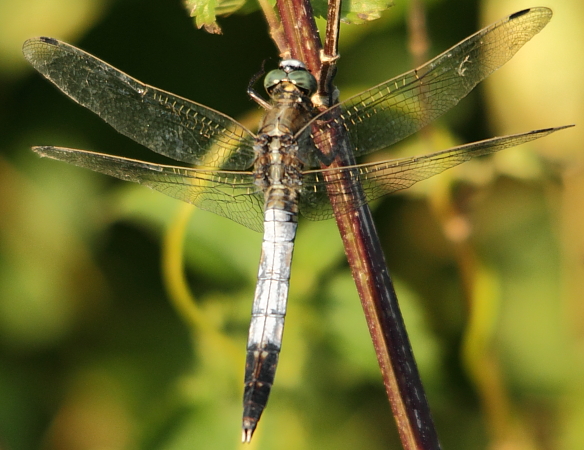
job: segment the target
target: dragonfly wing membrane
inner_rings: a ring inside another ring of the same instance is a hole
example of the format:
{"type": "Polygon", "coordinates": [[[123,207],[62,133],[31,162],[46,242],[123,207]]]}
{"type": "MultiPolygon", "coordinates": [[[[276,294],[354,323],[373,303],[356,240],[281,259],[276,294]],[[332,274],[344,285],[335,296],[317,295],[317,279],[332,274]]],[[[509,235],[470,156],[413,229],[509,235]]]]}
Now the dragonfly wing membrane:
{"type": "Polygon", "coordinates": [[[253,176],[250,172],[236,172],[209,170],[155,164],[116,156],[74,149],[55,147],[34,147],[33,150],[41,156],[62,161],[121,179],[142,184],[172,197],[192,204],[202,209],[221,215],[258,232],[263,231],[263,194],[256,189],[253,176]]]}
{"type": "Polygon", "coordinates": [[[363,188],[368,202],[383,196],[409,187],[418,182],[429,178],[478,156],[483,156],[526,143],[546,136],[570,126],[562,127],[535,130],[524,133],[493,138],[464,145],[422,156],[398,159],[368,164],[358,166],[363,188]]]}
{"type": "MultiPolygon", "coordinates": [[[[509,60],[527,42],[540,31],[551,20],[552,12],[547,8],[532,8],[512,15],[476,33],[422,66],[354,96],[318,116],[313,120],[319,120],[336,108],[342,126],[347,130],[354,148],[354,155],[358,156],[386,148],[421,129],[454,106],[463,98],[481,81],[509,60]]],[[[322,131],[314,131],[313,138],[317,147],[328,136],[322,131]]]]}
{"type": "Polygon", "coordinates": [[[24,56],[37,70],[75,101],[94,112],[119,132],[158,153],[186,163],[228,169],[247,169],[254,163],[253,134],[235,120],[217,111],[186,99],[144,84],[95,57],[75,47],[51,38],[34,38],[26,41],[23,47],[24,56]]]}
{"type": "Polygon", "coordinates": [[[418,182],[429,178],[475,157],[487,155],[508,148],[526,143],[546,136],[552,133],[572,126],[573,125],[531,131],[524,133],[493,138],[456,147],[427,155],[397,159],[332,169],[306,171],[304,179],[300,210],[304,216],[312,220],[326,219],[332,216],[331,200],[341,206],[340,212],[345,213],[375,199],[409,187],[418,182]],[[357,191],[354,185],[355,180],[360,181],[365,197],[354,195],[357,191]],[[344,179],[347,183],[324,181],[328,178],[344,179]],[[348,195],[359,200],[352,203],[343,201],[348,195]]]}

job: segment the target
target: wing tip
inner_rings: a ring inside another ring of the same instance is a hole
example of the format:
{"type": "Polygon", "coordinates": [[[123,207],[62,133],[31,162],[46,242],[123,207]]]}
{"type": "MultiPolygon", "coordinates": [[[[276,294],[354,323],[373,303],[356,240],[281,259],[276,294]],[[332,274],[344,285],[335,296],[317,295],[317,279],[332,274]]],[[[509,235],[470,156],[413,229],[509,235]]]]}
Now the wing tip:
{"type": "Polygon", "coordinates": [[[42,36],[38,38],[38,40],[44,43],[55,46],[59,45],[59,41],[53,38],[44,36],[42,36]]]}
{"type": "Polygon", "coordinates": [[[40,44],[38,43],[46,44],[54,46],[59,46],[61,42],[57,40],[57,39],[45,36],[39,36],[41,37],[36,37],[30,38],[24,41],[23,45],[23,49],[25,49],[33,45],[40,44]]]}
{"type": "Polygon", "coordinates": [[[31,149],[41,157],[46,157],[48,156],[46,152],[47,148],[48,149],[52,147],[44,146],[33,146],[31,149]]]}
{"type": "Polygon", "coordinates": [[[537,130],[533,130],[531,133],[537,134],[544,133],[551,133],[569,128],[575,127],[575,124],[567,124],[569,125],[564,125],[556,127],[551,127],[537,130]]]}
{"type": "Polygon", "coordinates": [[[529,8],[518,11],[509,15],[508,19],[511,20],[515,20],[527,14],[532,13],[537,13],[545,15],[550,17],[553,15],[553,11],[549,8],[545,7],[531,7],[533,8],[529,8]]]}

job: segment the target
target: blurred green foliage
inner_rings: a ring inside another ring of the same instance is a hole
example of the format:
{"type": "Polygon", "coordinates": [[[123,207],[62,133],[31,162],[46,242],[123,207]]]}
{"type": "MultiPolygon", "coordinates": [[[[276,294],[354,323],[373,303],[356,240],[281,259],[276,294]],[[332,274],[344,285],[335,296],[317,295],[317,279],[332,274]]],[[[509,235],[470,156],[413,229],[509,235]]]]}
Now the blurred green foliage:
{"type": "MultiPolygon", "coordinates": [[[[262,237],[225,219],[192,209],[143,187],[130,185],[54,161],[41,160],[28,149],[33,145],[72,146],[158,162],[161,158],[116,133],[89,112],[74,104],[24,64],[19,46],[28,36],[47,35],[69,41],[145,82],[195,100],[247,122],[257,121],[258,109],[245,95],[247,83],[266,57],[277,57],[260,13],[221,19],[222,37],[199,32],[179,2],[123,0],[47,0],[43,2],[2,1],[0,7],[0,446],[3,450],[52,449],[238,449],[245,342],[262,237]],[[180,263],[171,269],[165,286],[161,261],[177,257],[169,249],[172,242],[184,251],[186,278],[196,304],[182,308],[173,275],[180,279],[180,263]],[[188,217],[183,248],[179,224],[188,217]]],[[[376,220],[444,449],[584,449],[583,333],[584,325],[584,181],[581,126],[531,144],[462,166],[374,205],[376,220]]],[[[400,447],[357,296],[334,222],[301,222],[294,259],[286,334],[274,391],[251,447],[287,449],[383,449],[400,447]]],[[[376,156],[383,158],[426,152],[490,136],[583,121],[583,8],[577,0],[542,1],[555,10],[552,22],[507,65],[428,131],[376,156]]],[[[409,3],[400,0],[378,20],[359,27],[343,26],[338,84],[345,97],[415,66],[408,51],[409,3]]],[[[432,0],[426,3],[431,57],[505,14],[534,5],[521,1],[432,0]]]]}

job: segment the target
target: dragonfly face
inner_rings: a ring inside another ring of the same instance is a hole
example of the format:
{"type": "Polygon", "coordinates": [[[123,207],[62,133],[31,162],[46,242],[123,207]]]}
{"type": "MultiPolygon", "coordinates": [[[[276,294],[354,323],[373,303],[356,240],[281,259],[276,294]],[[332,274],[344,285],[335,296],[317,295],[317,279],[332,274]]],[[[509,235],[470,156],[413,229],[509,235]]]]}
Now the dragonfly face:
{"type": "Polygon", "coordinates": [[[304,95],[310,97],[316,90],[316,80],[313,75],[308,72],[305,65],[301,61],[295,60],[282,60],[279,65],[279,69],[270,71],[266,76],[264,80],[264,86],[269,95],[278,84],[284,82],[288,82],[298,87],[304,95]]]}
{"type": "Polygon", "coordinates": [[[565,127],[551,128],[486,140],[423,156],[330,169],[318,149],[329,143],[327,130],[318,126],[325,115],[346,131],[355,157],[383,149],[415,132],[453,107],[482,80],[508,60],[550,21],[552,14],[548,8],[531,8],[511,15],[471,36],[422,66],[352,97],[318,115],[309,99],[316,86],[314,78],[298,60],[285,60],[266,76],[264,84],[273,102],[255,135],[237,121],[211,108],[141,83],[97,58],[51,37],[26,40],[23,49],[26,59],[41,73],[72,99],[96,113],[118,131],[158,153],[195,167],[161,165],[81,150],[49,146],[33,148],[38,154],[126,180],[139,183],[228,218],[264,234],[257,286],[253,304],[247,351],[244,400],[243,441],[249,441],[267,401],[274,378],[283,331],[293,246],[299,212],[309,219],[318,220],[332,217],[331,201],[343,212],[362,205],[344,204],[348,187],[328,182],[331,171],[361,185],[365,202],[404,188],[477,156],[488,154],[542,137],[565,127]]]}

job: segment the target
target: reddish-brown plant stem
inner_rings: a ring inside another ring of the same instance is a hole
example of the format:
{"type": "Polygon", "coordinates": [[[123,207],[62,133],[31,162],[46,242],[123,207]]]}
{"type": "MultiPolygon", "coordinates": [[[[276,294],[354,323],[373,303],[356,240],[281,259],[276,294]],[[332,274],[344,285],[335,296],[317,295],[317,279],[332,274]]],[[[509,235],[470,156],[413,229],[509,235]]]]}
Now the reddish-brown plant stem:
{"type": "MultiPolygon", "coordinates": [[[[332,204],[346,253],[362,304],[381,370],[386,390],[397,425],[404,450],[439,450],[440,446],[398,303],[368,206],[362,201],[363,195],[361,187],[353,178],[329,171],[327,177],[333,199],[337,198],[339,186],[347,194],[340,202],[363,206],[354,209],[348,214],[339,208],[334,200],[332,204]]],[[[320,41],[309,0],[278,0],[277,5],[291,56],[304,62],[314,75],[328,74],[326,80],[319,80],[319,94],[331,96],[333,70],[322,70],[320,41]]],[[[334,155],[334,161],[328,168],[348,166],[355,163],[346,132],[333,117],[326,117],[330,138],[321,140],[326,144],[318,149],[326,155],[334,155]]],[[[327,48],[336,58],[336,37],[329,41],[334,49],[327,48]]],[[[332,7],[340,9],[340,0],[331,0],[332,7]]],[[[338,38],[338,20],[333,26],[338,38]]],[[[338,10],[328,16],[338,18],[338,10]]],[[[334,109],[331,114],[337,113],[334,109]]]]}

